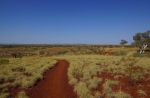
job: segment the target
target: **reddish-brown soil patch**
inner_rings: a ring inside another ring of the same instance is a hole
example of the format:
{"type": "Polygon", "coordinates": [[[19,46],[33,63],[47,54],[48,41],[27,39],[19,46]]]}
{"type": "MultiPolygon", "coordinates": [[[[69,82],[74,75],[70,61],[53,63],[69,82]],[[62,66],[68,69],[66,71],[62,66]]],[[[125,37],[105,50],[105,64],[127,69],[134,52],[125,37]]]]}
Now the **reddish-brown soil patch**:
{"type": "Polygon", "coordinates": [[[76,95],[74,94],[73,89],[68,83],[67,71],[69,64],[67,61],[63,60],[59,60],[59,61],[54,68],[46,72],[44,76],[44,79],[40,81],[37,85],[27,90],[27,94],[29,95],[29,98],[76,98],[76,95]]]}
{"type": "Polygon", "coordinates": [[[141,80],[135,81],[131,81],[130,78],[122,74],[118,74],[118,75],[123,76],[117,79],[114,78],[117,74],[110,73],[106,72],[101,72],[103,73],[99,74],[99,77],[103,79],[103,81],[101,85],[99,85],[98,90],[99,88],[100,92],[103,92],[103,85],[106,79],[115,80],[119,81],[119,84],[113,87],[112,89],[115,93],[116,92],[120,90],[131,95],[132,97],[133,98],[141,98],[140,96],[138,94],[138,90],[142,90],[146,92],[147,95],[143,97],[142,98],[146,98],[150,98],[150,80],[149,78],[145,76],[145,78],[141,80]]]}

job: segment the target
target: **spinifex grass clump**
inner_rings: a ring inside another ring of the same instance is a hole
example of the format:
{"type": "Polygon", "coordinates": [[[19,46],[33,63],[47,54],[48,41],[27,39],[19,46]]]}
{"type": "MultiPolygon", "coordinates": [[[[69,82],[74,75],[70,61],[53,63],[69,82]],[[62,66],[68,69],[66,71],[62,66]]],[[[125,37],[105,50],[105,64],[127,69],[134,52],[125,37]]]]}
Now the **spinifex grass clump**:
{"type": "Polygon", "coordinates": [[[100,68],[99,66],[95,64],[90,62],[85,62],[84,60],[82,61],[72,61],[70,66],[68,70],[69,82],[70,84],[74,86],[74,90],[80,98],[94,98],[94,94],[93,96],[91,90],[93,90],[97,88],[99,84],[102,80],[101,79],[97,77],[97,74],[100,68]]]}
{"type": "Polygon", "coordinates": [[[132,98],[130,95],[122,91],[121,92],[121,88],[119,91],[115,92],[114,92],[112,88],[114,87],[112,86],[117,86],[119,83],[119,81],[113,80],[108,80],[110,79],[106,80],[104,84],[103,85],[103,94],[101,96],[105,98],[105,97],[108,98],[132,98]]]}
{"type": "Polygon", "coordinates": [[[97,88],[102,82],[102,80],[99,76],[98,78],[99,73],[105,70],[105,64],[113,63],[113,60],[117,62],[117,60],[115,58],[107,56],[88,55],[82,55],[78,56],[63,56],[70,61],[70,66],[68,70],[69,84],[73,85],[74,86],[74,90],[80,98],[91,98],[100,97],[101,95],[101,94],[98,90],[97,92],[97,88]],[[108,63],[107,60],[109,59],[110,59],[108,63]]]}
{"type": "Polygon", "coordinates": [[[121,64],[123,65],[121,66],[125,66],[126,75],[125,73],[125,75],[129,77],[130,80],[128,81],[132,84],[135,84],[136,82],[137,81],[142,80],[146,74],[145,70],[143,70],[145,69],[138,65],[140,64],[138,63],[140,58],[136,58],[129,56],[126,57],[122,58],[121,64]]]}
{"type": "Polygon", "coordinates": [[[88,86],[88,87],[90,90],[95,89],[98,87],[99,83],[103,82],[102,81],[102,79],[97,77],[92,77],[94,78],[90,79],[87,81],[86,82],[88,86]]]}
{"type": "Polygon", "coordinates": [[[105,96],[109,98],[111,97],[113,92],[112,87],[119,84],[119,82],[118,81],[110,80],[106,80],[104,84],[103,85],[103,96],[105,96]]]}
{"type": "Polygon", "coordinates": [[[76,84],[74,88],[74,90],[77,94],[79,97],[80,98],[94,98],[91,93],[91,92],[88,88],[85,82],[80,82],[76,84]]]}

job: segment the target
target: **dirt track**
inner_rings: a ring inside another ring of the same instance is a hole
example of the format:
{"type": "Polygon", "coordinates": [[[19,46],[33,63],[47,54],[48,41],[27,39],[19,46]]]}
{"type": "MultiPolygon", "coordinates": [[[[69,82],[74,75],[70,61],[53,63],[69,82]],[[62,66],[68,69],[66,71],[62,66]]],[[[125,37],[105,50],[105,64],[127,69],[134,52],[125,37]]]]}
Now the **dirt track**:
{"type": "Polygon", "coordinates": [[[68,83],[67,71],[69,64],[67,61],[63,60],[59,60],[55,67],[52,69],[51,69],[44,74],[44,79],[40,81],[39,81],[37,85],[31,88],[27,91],[27,93],[29,96],[29,98],[77,98],[73,91],[73,89],[68,83]]]}

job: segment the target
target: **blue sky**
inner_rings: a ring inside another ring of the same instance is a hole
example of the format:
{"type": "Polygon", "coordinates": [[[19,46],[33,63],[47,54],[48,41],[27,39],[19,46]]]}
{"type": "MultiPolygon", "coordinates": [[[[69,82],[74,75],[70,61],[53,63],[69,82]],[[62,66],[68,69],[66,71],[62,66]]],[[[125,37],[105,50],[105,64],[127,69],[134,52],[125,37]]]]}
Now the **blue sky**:
{"type": "Polygon", "coordinates": [[[132,43],[132,36],[137,32],[141,32],[145,31],[150,30],[150,0],[0,0],[0,43],[15,43],[38,44],[46,44],[59,43],[57,44],[66,43],[71,43],[76,44],[76,43],[99,44],[118,44],[122,38],[123,39],[127,40],[132,43]]]}

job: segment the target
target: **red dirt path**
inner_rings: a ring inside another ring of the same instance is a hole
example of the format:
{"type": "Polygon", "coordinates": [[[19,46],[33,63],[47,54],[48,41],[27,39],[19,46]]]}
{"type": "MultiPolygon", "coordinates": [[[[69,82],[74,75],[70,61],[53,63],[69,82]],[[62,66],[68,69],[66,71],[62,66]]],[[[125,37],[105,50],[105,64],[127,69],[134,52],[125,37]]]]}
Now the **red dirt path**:
{"type": "Polygon", "coordinates": [[[44,74],[44,79],[39,81],[36,86],[34,86],[26,91],[29,96],[29,98],[77,98],[74,92],[73,93],[73,89],[68,83],[67,71],[69,64],[67,61],[63,60],[59,60],[55,67],[54,67],[48,71],[44,74]]]}

